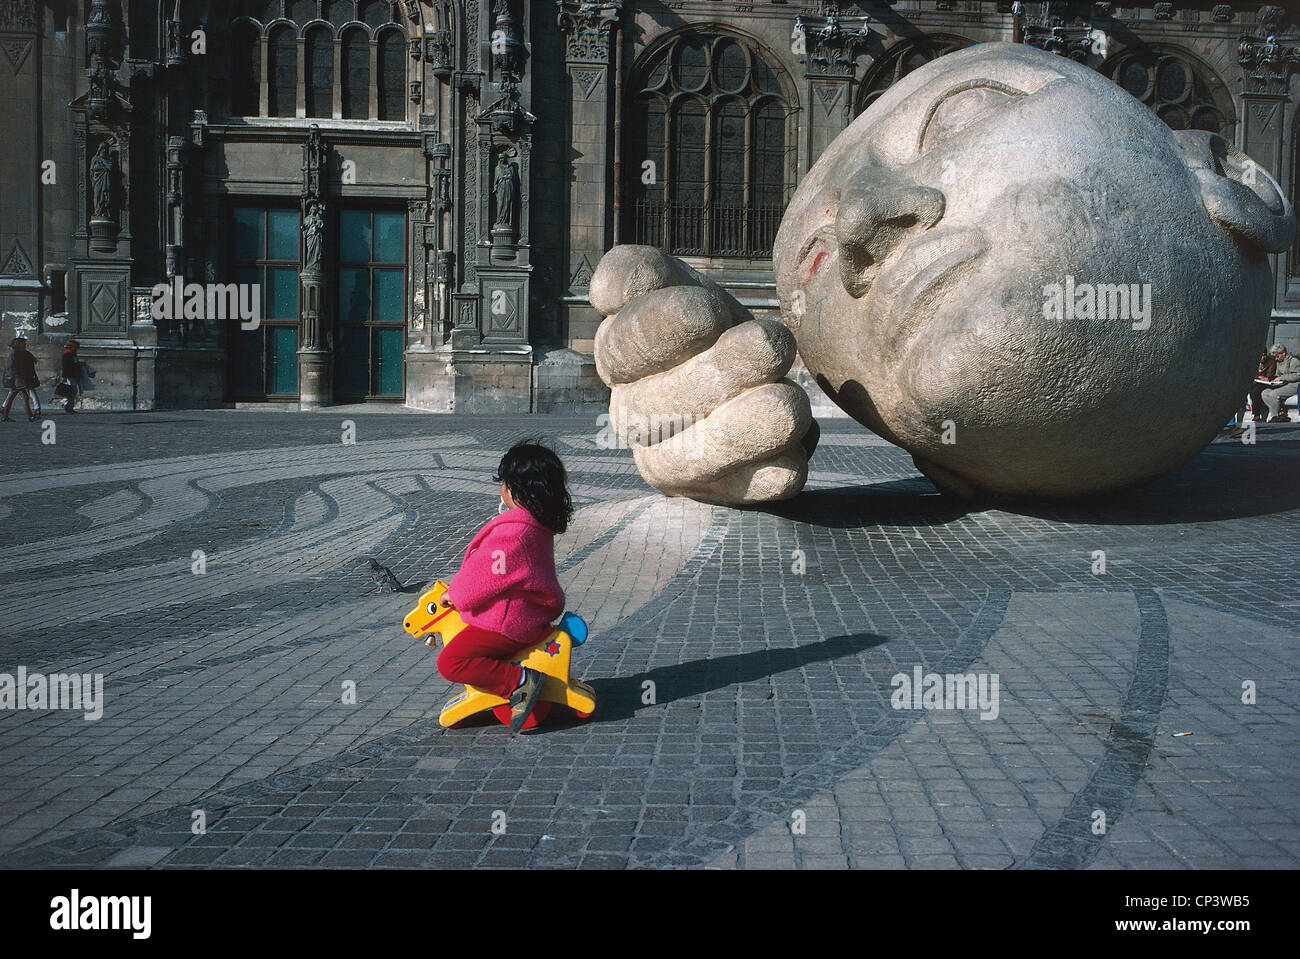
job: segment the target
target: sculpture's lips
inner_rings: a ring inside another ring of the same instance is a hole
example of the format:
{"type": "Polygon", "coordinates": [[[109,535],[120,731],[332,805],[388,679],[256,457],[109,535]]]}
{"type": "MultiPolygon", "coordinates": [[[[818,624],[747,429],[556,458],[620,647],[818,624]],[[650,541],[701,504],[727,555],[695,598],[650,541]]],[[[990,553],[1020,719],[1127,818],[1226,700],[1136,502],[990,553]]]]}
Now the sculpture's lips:
{"type": "Polygon", "coordinates": [[[872,314],[879,318],[885,346],[896,351],[901,349],[917,330],[931,319],[933,304],[963,272],[960,267],[987,251],[987,242],[978,229],[960,228],[926,235],[911,242],[897,258],[883,269],[877,282],[872,314]]]}

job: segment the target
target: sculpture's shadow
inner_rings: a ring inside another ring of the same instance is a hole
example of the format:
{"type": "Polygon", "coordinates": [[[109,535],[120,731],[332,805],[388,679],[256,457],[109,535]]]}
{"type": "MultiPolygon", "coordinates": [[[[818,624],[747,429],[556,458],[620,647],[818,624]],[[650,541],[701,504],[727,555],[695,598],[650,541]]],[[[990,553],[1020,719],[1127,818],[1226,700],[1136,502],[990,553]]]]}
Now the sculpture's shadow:
{"type": "Polygon", "coordinates": [[[923,476],[866,485],[857,485],[824,489],[807,490],[792,500],[766,505],[766,511],[791,521],[834,529],[854,529],[881,526],[942,526],[960,518],[972,510],[972,505],[939,491],[923,476]]]}
{"type": "Polygon", "coordinates": [[[1099,497],[1066,502],[997,504],[1007,511],[1056,521],[1096,525],[1154,525],[1225,521],[1287,512],[1300,507],[1300,429],[1269,430],[1280,437],[1248,446],[1237,442],[1215,442],[1173,473],[1140,487],[1099,497]]]}
{"type": "Polygon", "coordinates": [[[881,526],[943,526],[971,513],[997,509],[1013,514],[1084,525],[1158,525],[1224,521],[1289,512],[1300,507],[1300,425],[1272,427],[1255,445],[1219,441],[1211,444],[1181,468],[1146,485],[1120,492],[1062,501],[1006,500],[966,500],[938,490],[925,476],[875,483],[806,491],[791,501],[769,505],[765,511],[792,521],[825,528],[854,529],[881,526]]]}

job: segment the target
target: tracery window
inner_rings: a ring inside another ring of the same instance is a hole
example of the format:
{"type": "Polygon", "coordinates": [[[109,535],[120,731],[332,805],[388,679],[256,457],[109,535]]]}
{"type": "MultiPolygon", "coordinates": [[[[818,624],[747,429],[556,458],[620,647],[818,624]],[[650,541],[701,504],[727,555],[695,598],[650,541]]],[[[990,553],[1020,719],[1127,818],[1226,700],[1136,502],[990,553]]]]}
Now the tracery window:
{"type": "Polygon", "coordinates": [[[403,121],[407,113],[407,35],[402,25],[393,18],[396,5],[389,0],[232,0],[230,111],[233,116],[310,117],[403,121]]]}
{"type": "Polygon", "coordinates": [[[684,32],[653,51],[635,75],[626,123],[628,138],[624,154],[629,242],[651,244],[680,255],[768,258],[787,196],[791,98],[757,44],[743,37],[684,32]]]}
{"type": "Polygon", "coordinates": [[[1139,100],[1151,107],[1162,120],[1173,129],[1200,129],[1218,133],[1231,141],[1233,137],[1234,114],[1231,96],[1224,83],[1214,73],[1175,48],[1161,45],[1142,45],[1128,48],[1102,67],[1101,71],[1139,100]]]}

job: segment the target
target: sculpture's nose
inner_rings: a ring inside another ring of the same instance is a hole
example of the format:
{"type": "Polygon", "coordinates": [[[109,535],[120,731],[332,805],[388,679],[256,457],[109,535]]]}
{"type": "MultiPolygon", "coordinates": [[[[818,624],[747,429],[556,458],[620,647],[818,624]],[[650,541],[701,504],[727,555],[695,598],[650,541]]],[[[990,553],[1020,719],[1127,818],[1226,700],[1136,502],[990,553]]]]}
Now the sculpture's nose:
{"type": "Polygon", "coordinates": [[[899,171],[869,162],[852,175],[841,194],[841,201],[835,224],[843,285],[851,296],[860,297],[868,291],[882,261],[911,233],[929,229],[942,218],[945,206],[944,193],[916,183],[899,171]]]}

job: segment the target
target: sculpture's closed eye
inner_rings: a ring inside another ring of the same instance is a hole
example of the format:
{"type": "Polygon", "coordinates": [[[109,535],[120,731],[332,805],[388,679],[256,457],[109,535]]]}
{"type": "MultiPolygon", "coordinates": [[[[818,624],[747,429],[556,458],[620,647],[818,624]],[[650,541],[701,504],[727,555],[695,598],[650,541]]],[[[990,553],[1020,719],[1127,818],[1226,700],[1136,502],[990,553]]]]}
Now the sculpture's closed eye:
{"type": "Polygon", "coordinates": [[[994,111],[1025,95],[1022,91],[996,80],[982,79],[968,81],[946,92],[930,106],[922,123],[918,141],[918,153],[923,154],[994,111]]]}

